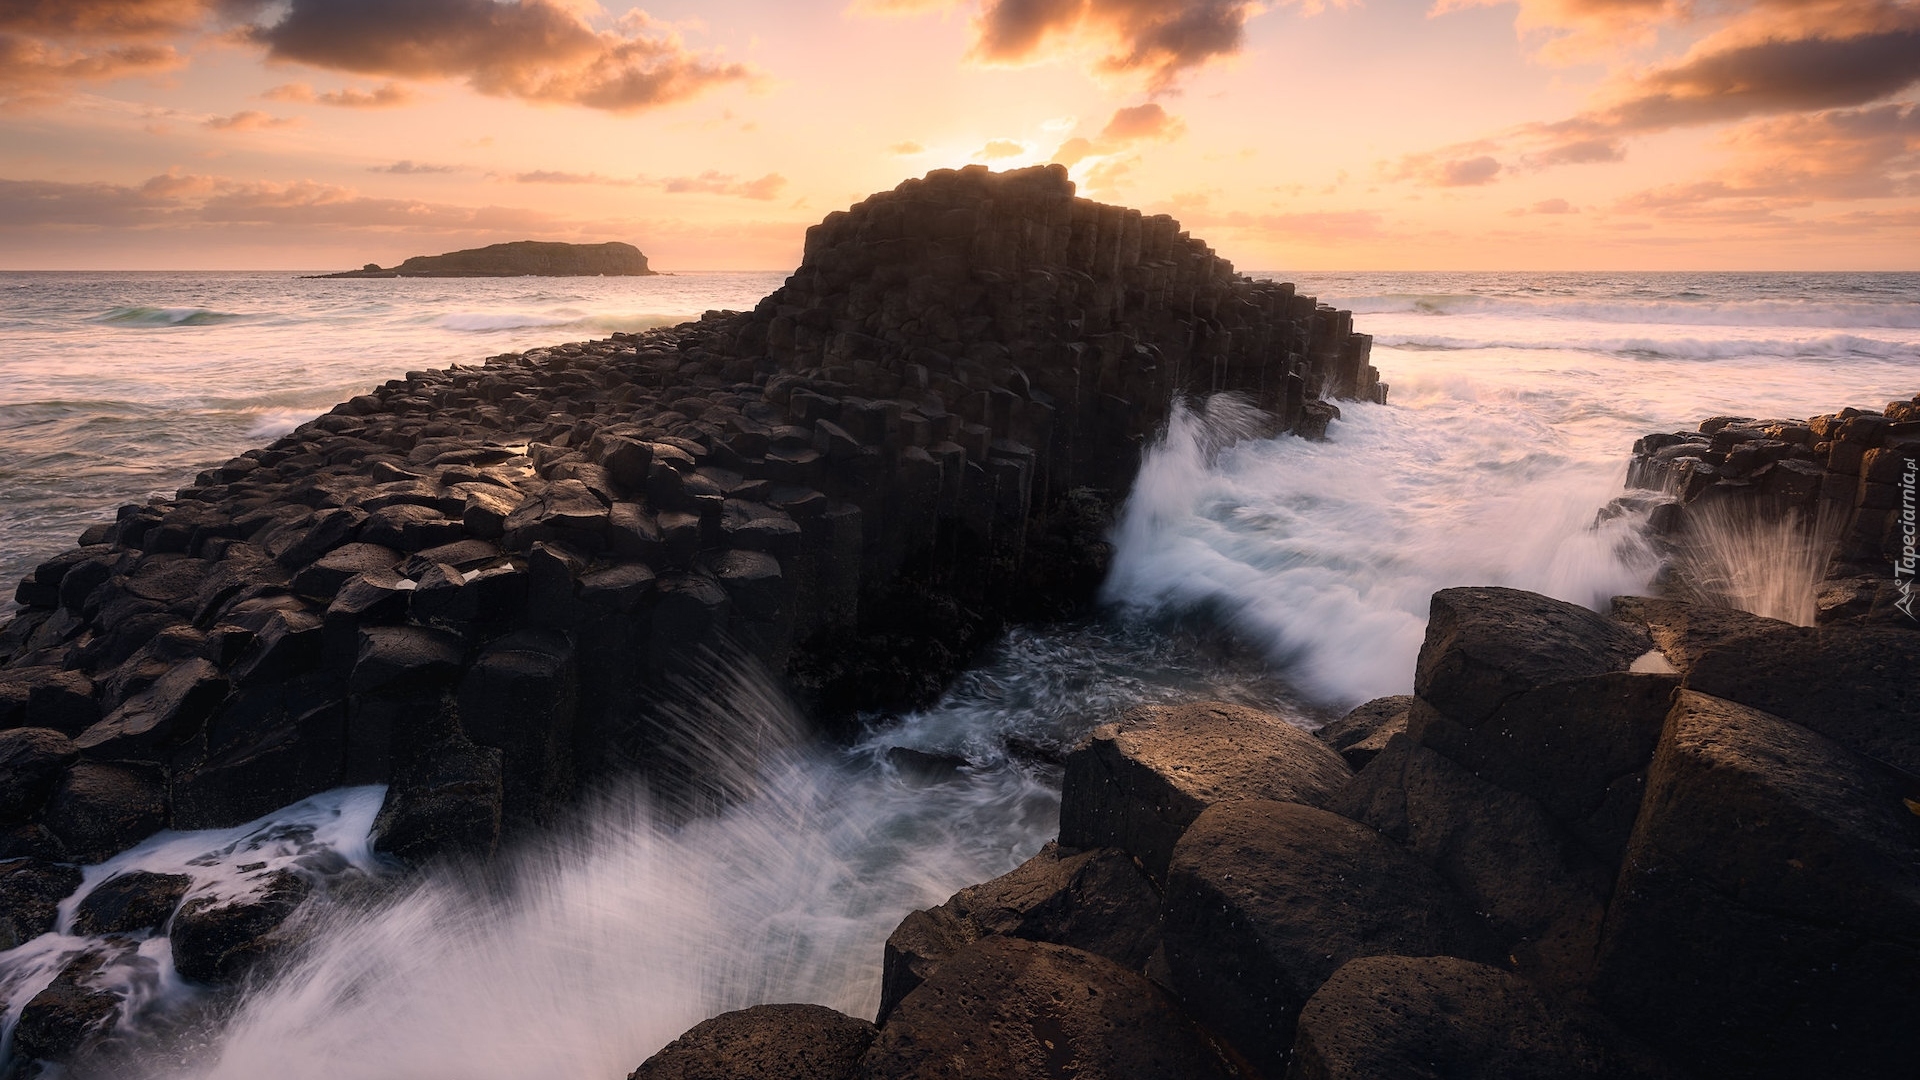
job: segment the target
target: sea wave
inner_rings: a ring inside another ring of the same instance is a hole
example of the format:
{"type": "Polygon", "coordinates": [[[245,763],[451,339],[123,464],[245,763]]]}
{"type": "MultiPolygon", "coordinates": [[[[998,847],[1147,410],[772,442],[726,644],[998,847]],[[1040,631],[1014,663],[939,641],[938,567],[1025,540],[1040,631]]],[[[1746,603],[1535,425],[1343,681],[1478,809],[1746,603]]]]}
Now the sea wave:
{"type": "Polygon", "coordinates": [[[1407,314],[1434,316],[1485,315],[1571,321],[1712,326],[1763,326],[1850,329],[1920,329],[1920,305],[1906,303],[1776,300],[1698,300],[1670,297],[1642,300],[1619,298],[1592,300],[1532,298],[1443,293],[1382,293],[1322,298],[1358,315],[1407,314]]]}
{"type": "Polygon", "coordinates": [[[1376,333],[1374,345],[1411,351],[1510,350],[1572,350],[1655,359],[1708,360],[1771,358],[1832,360],[1839,359],[1920,359],[1920,343],[1879,339],[1849,334],[1830,334],[1797,338],[1744,339],[1740,338],[1658,337],[1570,338],[1562,340],[1514,337],[1376,333]]]}
{"type": "Polygon", "coordinates": [[[248,318],[246,314],[216,311],[197,307],[126,306],[114,308],[90,321],[112,325],[136,327],[161,327],[218,325],[248,318]]]}

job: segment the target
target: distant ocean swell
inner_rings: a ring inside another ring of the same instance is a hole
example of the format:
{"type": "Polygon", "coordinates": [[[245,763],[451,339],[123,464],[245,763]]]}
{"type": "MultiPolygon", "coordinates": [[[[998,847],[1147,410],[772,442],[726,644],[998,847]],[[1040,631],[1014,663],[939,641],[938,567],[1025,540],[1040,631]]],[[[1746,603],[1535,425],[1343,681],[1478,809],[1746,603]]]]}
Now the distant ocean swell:
{"type": "Polygon", "coordinates": [[[1773,300],[1680,302],[1671,300],[1593,302],[1578,300],[1469,295],[1384,294],[1347,297],[1340,301],[1357,315],[1396,314],[1508,316],[1533,320],[1738,327],[1768,326],[1779,327],[1874,328],[1920,329],[1920,306],[1909,302],[1823,303],[1773,300]]]}

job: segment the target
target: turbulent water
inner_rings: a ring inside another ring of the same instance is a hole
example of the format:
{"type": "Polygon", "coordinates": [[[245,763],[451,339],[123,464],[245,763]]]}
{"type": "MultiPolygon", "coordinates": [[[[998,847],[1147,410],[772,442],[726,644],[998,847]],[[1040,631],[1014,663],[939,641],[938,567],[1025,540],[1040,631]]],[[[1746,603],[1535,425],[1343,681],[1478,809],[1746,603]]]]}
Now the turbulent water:
{"type": "MultiPolygon", "coordinates": [[[[1118,531],[1107,616],[1093,624],[1015,633],[932,710],[877,722],[854,748],[772,738],[779,750],[740,767],[736,798],[724,811],[677,826],[656,816],[643,790],[615,785],[550,834],[527,838],[487,873],[455,868],[318,904],[303,960],[235,999],[212,999],[172,976],[162,940],[126,965],[133,1072],[185,1076],[619,1076],[700,1017],[759,1001],[810,1000],[869,1015],[877,1001],[880,943],[902,913],[1014,866],[1053,833],[1058,776],[1041,761],[1119,704],[1210,696],[1267,705],[1309,726],[1368,696],[1407,690],[1431,592],[1453,584],[1509,584],[1591,604],[1644,587],[1658,566],[1631,516],[1596,523],[1596,512],[1619,492],[1632,439],[1718,413],[1793,417],[1920,392],[1920,275],[1295,275],[1303,290],[1352,310],[1392,391],[1389,407],[1345,403],[1325,442],[1233,439],[1246,420],[1230,402],[1192,403],[1148,460],[1118,531]],[[899,769],[886,751],[895,745],[960,756],[968,765],[933,777],[899,769]]],[[[0,324],[0,569],[17,576],[119,503],[180,486],[195,473],[388,376],[751,304],[781,280],[775,273],[627,279],[312,282],[276,275],[2,274],[0,324]]],[[[188,868],[200,889],[244,888],[232,845],[291,844],[277,855],[332,881],[382,877],[363,839],[377,788],[326,795],[239,831],[164,835],[88,874],[88,888],[119,867],[188,868]]],[[[9,1019],[77,939],[52,935],[0,956],[9,1019]]],[[[718,709],[790,733],[788,707],[749,672],[718,709]]],[[[127,1059],[86,1067],[119,1075],[127,1059]]]]}

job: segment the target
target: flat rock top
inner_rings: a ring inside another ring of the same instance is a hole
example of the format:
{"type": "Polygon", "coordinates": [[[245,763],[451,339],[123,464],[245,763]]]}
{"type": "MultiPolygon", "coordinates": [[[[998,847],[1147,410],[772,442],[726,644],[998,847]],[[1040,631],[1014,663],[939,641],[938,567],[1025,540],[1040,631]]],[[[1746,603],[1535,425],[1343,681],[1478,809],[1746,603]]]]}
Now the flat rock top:
{"type": "Polygon", "coordinates": [[[1249,707],[1217,702],[1135,708],[1093,733],[1093,744],[1110,743],[1112,751],[1157,774],[1168,786],[1202,808],[1225,799],[1260,798],[1320,805],[1351,777],[1351,771],[1337,753],[1310,734],[1273,715],[1249,707]]]}
{"type": "Polygon", "coordinates": [[[773,1004],[734,1011],[705,1020],[656,1053],[630,1075],[631,1080],[847,1080],[877,1032],[873,1025],[822,1006],[807,1004],[773,1004]]]}
{"type": "Polygon", "coordinates": [[[1653,646],[1647,633],[1577,605],[1533,593],[1498,586],[1443,589],[1433,595],[1427,632],[1416,666],[1415,693],[1453,719],[1475,727],[1509,697],[1547,683],[1624,670],[1653,646]]]}
{"type": "Polygon", "coordinates": [[[1087,1080],[1211,1080],[1228,1076],[1208,1041],[1154,984],[1112,962],[1074,948],[993,936],[968,946],[946,962],[901,1002],[858,1067],[859,1080],[905,1080],[958,1076],[1016,1080],[1051,1080],[1063,1076],[1087,1080]]]}

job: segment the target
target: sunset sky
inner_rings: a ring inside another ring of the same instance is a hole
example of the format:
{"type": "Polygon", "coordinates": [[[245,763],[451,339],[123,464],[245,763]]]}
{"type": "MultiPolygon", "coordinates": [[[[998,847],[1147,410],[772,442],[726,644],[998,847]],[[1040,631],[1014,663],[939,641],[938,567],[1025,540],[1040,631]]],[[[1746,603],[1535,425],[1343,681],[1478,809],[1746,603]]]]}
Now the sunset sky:
{"type": "Polygon", "coordinates": [[[937,167],[1066,163],[1086,196],[1172,214],[1244,269],[1920,269],[1920,1],[1456,0],[650,0],[642,5],[541,0],[0,0],[0,269],[340,269],[509,239],[629,240],[664,270],[785,269],[797,263],[804,228],[830,211],[937,167]]]}

